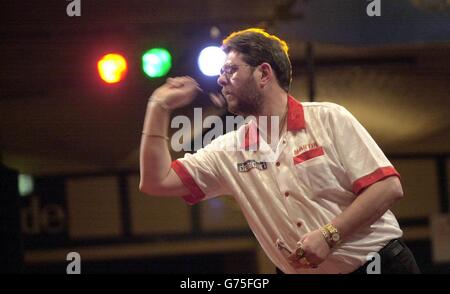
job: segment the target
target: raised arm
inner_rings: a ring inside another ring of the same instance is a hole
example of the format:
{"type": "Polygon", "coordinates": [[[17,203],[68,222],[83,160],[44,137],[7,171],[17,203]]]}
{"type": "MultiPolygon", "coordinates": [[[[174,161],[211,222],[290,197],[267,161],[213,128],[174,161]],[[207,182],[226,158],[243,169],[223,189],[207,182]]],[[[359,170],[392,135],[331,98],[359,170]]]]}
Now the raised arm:
{"type": "Polygon", "coordinates": [[[170,111],[181,107],[191,103],[200,89],[196,81],[190,77],[186,77],[168,78],[166,83],[154,91],[148,102],[144,123],[141,139],[140,152],[140,179],[139,190],[147,194],[157,196],[182,196],[189,193],[177,175],[171,168],[172,161],[169,150],[168,130],[170,117],[170,111]]]}

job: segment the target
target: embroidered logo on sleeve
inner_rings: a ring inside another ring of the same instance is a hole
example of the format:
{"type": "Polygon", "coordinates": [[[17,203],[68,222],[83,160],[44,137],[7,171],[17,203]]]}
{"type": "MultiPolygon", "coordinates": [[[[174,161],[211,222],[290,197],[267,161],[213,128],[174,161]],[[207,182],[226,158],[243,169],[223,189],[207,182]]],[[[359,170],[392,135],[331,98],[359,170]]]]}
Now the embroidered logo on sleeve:
{"type": "Polygon", "coordinates": [[[265,162],[258,162],[254,160],[247,160],[246,162],[240,163],[237,164],[238,172],[246,172],[252,169],[252,168],[256,168],[259,170],[263,170],[267,169],[267,163],[265,162]]]}

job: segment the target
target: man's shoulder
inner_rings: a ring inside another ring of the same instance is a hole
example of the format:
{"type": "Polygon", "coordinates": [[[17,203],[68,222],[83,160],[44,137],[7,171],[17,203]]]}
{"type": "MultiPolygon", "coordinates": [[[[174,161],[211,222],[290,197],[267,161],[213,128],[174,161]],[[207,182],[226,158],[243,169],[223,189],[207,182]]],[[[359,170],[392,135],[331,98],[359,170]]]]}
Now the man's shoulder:
{"type": "Polygon", "coordinates": [[[340,110],[345,107],[342,107],[344,106],[331,102],[302,102],[301,104],[305,110],[309,110],[335,111],[340,110]]]}
{"type": "Polygon", "coordinates": [[[306,115],[310,117],[317,117],[321,118],[338,115],[347,114],[348,110],[343,106],[335,103],[329,102],[302,102],[302,104],[305,114],[306,115]]]}

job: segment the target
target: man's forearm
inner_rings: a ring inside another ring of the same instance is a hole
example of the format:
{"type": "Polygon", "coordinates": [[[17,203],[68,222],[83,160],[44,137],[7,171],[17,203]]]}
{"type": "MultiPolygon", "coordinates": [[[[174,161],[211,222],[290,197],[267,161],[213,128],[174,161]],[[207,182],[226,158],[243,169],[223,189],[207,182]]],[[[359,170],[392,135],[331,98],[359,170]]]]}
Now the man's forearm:
{"type": "Polygon", "coordinates": [[[368,187],[364,192],[360,194],[350,206],[341,214],[330,222],[338,229],[342,239],[344,239],[359,229],[363,227],[369,226],[379,219],[393,204],[403,196],[403,193],[399,179],[396,177],[389,177],[368,187]]]}
{"type": "Polygon", "coordinates": [[[169,141],[163,138],[168,136],[168,129],[170,118],[170,113],[159,104],[155,103],[148,103],[142,132],[140,150],[140,190],[149,190],[160,183],[167,175],[170,170],[171,162],[171,157],[169,151],[169,141]]]}

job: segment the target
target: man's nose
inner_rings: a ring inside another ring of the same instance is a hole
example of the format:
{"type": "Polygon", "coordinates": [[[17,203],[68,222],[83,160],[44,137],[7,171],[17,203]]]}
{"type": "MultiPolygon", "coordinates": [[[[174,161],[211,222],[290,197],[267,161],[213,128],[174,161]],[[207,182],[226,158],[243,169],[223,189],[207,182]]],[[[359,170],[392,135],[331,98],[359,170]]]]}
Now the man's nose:
{"type": "Polygon", "coordinates": [[[224,74],[220,74],[217,80],[218,85],[222,87],[224,87],[226,85],[227,81],[226,75],[224,74]]]}

